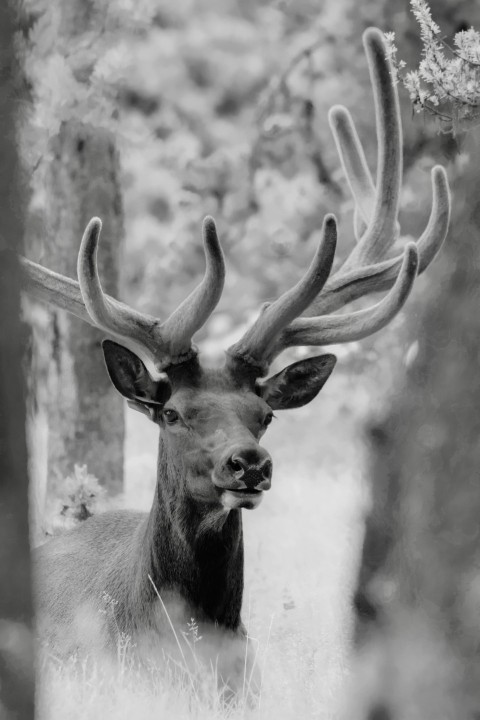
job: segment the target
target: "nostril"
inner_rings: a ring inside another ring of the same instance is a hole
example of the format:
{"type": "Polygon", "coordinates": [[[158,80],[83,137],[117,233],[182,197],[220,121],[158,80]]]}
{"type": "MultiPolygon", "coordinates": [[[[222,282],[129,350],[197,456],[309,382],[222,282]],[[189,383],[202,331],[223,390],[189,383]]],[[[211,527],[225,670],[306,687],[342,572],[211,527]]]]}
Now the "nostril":
{"type": "Polygon", "coordinates": [[[245,471],[245,467],[241,460],[236,456],[232,456],[228,459],[227,463],[227,467],[232,471],[235,473],[243,472],[245,471]]]}
{"type": "Polygon", "coordinates": [[[265,461],[261,468],[261,472],[264,479],[269,480],[271,479],[272,475],[272,463],[270,460],[266,460],[268,461],[265,461]]]}

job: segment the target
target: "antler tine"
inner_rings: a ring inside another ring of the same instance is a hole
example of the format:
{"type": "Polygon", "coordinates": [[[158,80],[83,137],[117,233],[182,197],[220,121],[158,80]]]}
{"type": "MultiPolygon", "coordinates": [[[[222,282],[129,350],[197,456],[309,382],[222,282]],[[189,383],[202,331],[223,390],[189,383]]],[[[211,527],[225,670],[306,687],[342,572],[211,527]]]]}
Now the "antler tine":
{"type": "Polygon", "coordinates": [[[296,346],[316,346],[350,342],[364,338],[378,331],[387,325],[400,310],[403,306],[411,291],[416,277],[419,263],[418,249],[415,243],[410,243],[406,246],[402,261],[401,266],[394,283],[388,294],[378,303],[370,308],[343,315],[328,315],[311,318],[297,318],[287,327],[271,352],[270,361],[287,347],[296,346]]]}
{"type": "Polygon", "coordinates": [[[330,127],[334,138],[346,179],[355,202],[355,231],[356,241],[360,240],[373,215],[375,207],[375,187],[357,131],[350,113],[344,106],[335,105],[330,110],[328,115],[330,127]]]}
{"type": "Polygon", "coordinates": [[[94,217],[89,222],[84,232],[80,247],[77,264],[77,271],[82,299],[92,324],[124,342],[129,347],[134,350],[147,362],[152,362],[156,370],[160,370],[159,363],[159,354],[168,355],[168,349],[163,339],[158,337],[159,320],[152,316],[142,314],[125,305],[112,301],[103,291],[97,268],[97,253],[102,224],[99,218],[94,217]]]}
{"type": "Polygon", "coordinates": [[[113,302],[103,291],[97,268],[97,256],[99,239],[102,226],[101,219],[94,217],[89,222],[84,232],[80,247],[77,264],[77,271],[80,289],[85,307],[91,319],[96,326],[120,337],[134,337],[138,336],[138,340],[147,341],[147,335],[151,330],[151,326],[158,322],[155,318],[143,315],[125,305],[113,302]],[[147,317],[146,327],[142,327],[147,317]],[[144,331],[145,337],[141,336],[144,331]]]}
{"type": "Polygon", "coordinates": [[[169,340],[171,352],[179,355],[185,351],[185,338],[189,338],[188,343],[197,330],[204,324],[213,311],[219,301],[223,290],[225,278],[225,267],[224,256],[217,235],[215,223],[212,217],[208,216],[203,220],[203,237],[206,262],[206,269],[204,277],[201,282],[162,325],[162,332],[169,340]]]}
{"type": "MultiPolygon", "coordinates": [[[[367,264],[384,256],[389,245],[395,241],[402,175],[402,134],[398,96],[392,77],[392,70],[386,55],[386,45],[381,32],[375,28],[370,28],[363,34],[363,41],[368,63],[371,82],[374,99],[378,150],[376,191],[373,213],[366,217],[368,227],[362,238],[345,262],[345,269],[360,264],[367,264]]],[[[360,166],[370,174],[358,137],[352,148],[352,166],[354,154],[360,152],[360,166]]],[[[331,120],[335,126],[335,114],[335,108],[331,113],[331,120]]],[[[341,155],[342,143],[336,137],[341,155]]],[[[357,135],[351,122],[352,130],[357,135]]],[[[354,185],[352,177],[349,181],[354,185]]],[[[349,165],[344,162],[344,167],[349,165]]]]}
{"type": "Polygon", "coordinates": [[[228,349],[228,354],[235,359],[239,359],[265,372],[268,368],[266,361],[271,348],[277,337],[290,322],[304,311],[320,291],[327,279],[332,266],[336,247],[336,218],[332,215],[327,215],[324,219],[319,245],[309,268],[299,282],[292,288],[286,292],[272,304],[266,306],[254,324],[239,341],[228,349]]]}
{"type": "MultiPolygon", "coordinates": [[[[363,148],[350,113],[344,106],[336,105],[329,110],[329,122],[343,169],[355,203],[354,214],[354,230],[356,243],[362,239],[374,215],[376,200],[376,189],[368,166],[363,148]]],[[[393,152],[395,154],[395,134],[391,135],[385,132],[379,132],[385,139],[386,146],[391,143],[393,152]]],[[[398,219],[394,225],[394,230],[390,244],[394,242],[399,233],[398,219]]],[[[381,117],[377,121],[377,125],[384,126],[381,117]]],[[[385,152],[385,156],[390,156],[392,152],[385,152]]]]}
{"type": "Polygon", "coordinates": [[[448,178],[445,169],[438,165],[433,167],[431,172],[432,192],[432,207],[427,227],[418,240],[417,245],[419,252],[419,274],[425,270],[435,257],[440,249],[446,236],[450,220],[451,205],[448,178]]]}

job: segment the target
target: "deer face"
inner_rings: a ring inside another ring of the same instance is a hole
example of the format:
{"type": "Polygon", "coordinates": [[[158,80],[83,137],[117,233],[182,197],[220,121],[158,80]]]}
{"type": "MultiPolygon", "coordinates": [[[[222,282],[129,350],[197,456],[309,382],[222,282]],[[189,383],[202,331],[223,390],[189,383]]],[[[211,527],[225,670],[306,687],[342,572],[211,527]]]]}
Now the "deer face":
{"type": "Polygon", "coordinates": [[[222,505],[230,509],[240,507],[252,509],[260,503],[264,491],[271,488],[272,461],[268,452],[260,446],[259,442],[274,414],[268,404],[248,388],[236,388],[229,384],[223,374],[202,373],[200,387],[173,387],[172,394],[159,415],[159,422],[170,456],[180,459],[188,494],[198,501],[222,505]]]}
{"type": "Polygon", "coordinates": [[[104,341],[103,347],[108,371],[114,385],[134,408],[148,415],[161,429],[163,446],[169,466],[173,469],[184,492],[194,501],[227,509],[252,509],[258,506],[265,491],[271,488],[272,460],[269,454],[259,443],[273,417],[273,410],[301,407],[315,397],[329,376],[335,364],[334,355],[328,355],[312,358],[294,364],[267,380],[259,381],[238,364],[233,363],[220,370],[203,369],[197,360],[172,368],[157,381],[152,380],[142,361],[129,350],[111,341],[104,341]]]}

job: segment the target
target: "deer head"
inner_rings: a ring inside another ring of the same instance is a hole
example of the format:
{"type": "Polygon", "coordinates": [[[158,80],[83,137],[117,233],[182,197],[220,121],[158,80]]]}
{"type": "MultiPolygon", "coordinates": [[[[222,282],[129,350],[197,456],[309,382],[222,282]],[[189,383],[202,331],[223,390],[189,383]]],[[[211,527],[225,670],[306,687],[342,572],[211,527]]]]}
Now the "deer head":
{"type": "Polygon", "coordinates": [[[265,378],[271,363],[285,348],[298,345],[321,346],[361,339],[385,327],[405,303],[417,274],[426,268],[440,248],[448,228],[450,206],[446,173],[439,165],[432,170],[433,200],[430,221],[417,243],[409,242],[400,255],[387,259],[389,247],[397,240],[399,199],[402,171],[402,140],[398,102],[381,32],[370,28],[364,37],[375,101],[378,144],[377,180],[374,185],[351,116],[343,106],[331,108],[330,123],[356,207],[355,222],[356,245],[339,270],[331,275],[337,239],[337,225],[334,215],[325,217],[318,249],[310,266],[298,283],[275,301],[265,306],[253,326],[227,351],[224,367],[215,370],[203,367],[191,339],[212,313],[221,295],[225,276],[224,260],[213,219],[206,218],[202,227],[207,270],[201,283],[165,321],[137,312],[103,293],[95,261],[102,222],[96,217],[89,222],[81,243],[78,260],[78,283],[23,259],[27,290],[102,329],[111,338],[102,343],[110,380],[131,406],[144,413],[160,426],[164,461],[178,481],[174,494],[182,492],[196,503],[223,509],[255,508],[271,483],[272,460],[259,443],[276,410],[300,407],[314,399],[336,365],[332,354],[311,357],[292,364],[274,376],[265,378]],[[366,309],[340,314],[334,312],[369,293],[388,291],[383,300],[366,309]]]}

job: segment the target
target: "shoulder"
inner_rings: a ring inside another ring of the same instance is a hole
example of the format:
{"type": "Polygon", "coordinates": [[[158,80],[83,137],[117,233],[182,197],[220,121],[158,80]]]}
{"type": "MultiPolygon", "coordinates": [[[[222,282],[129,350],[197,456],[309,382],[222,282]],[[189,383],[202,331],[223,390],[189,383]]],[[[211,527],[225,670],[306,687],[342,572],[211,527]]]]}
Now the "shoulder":
{"type": "Polygon", "coordinates": [[[35,554],[40,558],[45,555],[60,552],[67,553],[86,546],[91,551],[100,551],[108,545],[116,544],[130,536],[136,536],[148,519],[148,514],[143,512],[127,510],[115,510],[96,515],[80,523],[75,527],[52,538],[36,549],[35,554]]]}

